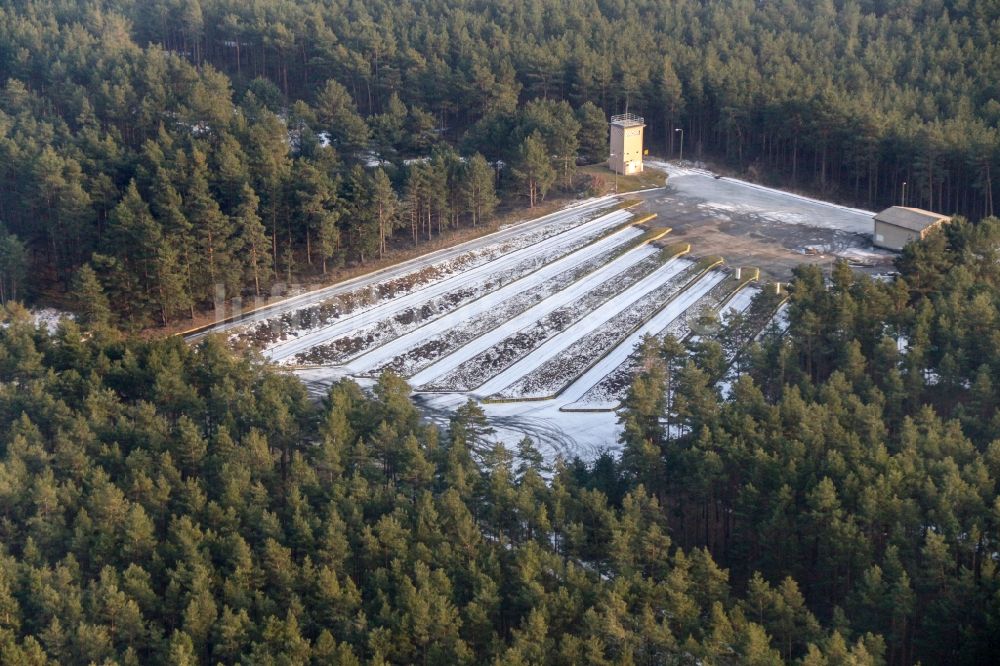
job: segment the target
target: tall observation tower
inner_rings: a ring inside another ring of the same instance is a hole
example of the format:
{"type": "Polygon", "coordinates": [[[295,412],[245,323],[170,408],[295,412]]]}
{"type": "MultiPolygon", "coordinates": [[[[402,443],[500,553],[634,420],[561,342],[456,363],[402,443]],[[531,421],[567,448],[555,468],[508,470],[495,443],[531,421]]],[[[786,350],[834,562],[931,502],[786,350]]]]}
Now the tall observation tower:
{"type": "Polygon", "coordinates": [[[610,146],[609,167],[617,173],[625,175],[643,172],[643,129],[645,125],[642,117],[629,113],[624,114],[612,116],[610,126],[610,146]]]}

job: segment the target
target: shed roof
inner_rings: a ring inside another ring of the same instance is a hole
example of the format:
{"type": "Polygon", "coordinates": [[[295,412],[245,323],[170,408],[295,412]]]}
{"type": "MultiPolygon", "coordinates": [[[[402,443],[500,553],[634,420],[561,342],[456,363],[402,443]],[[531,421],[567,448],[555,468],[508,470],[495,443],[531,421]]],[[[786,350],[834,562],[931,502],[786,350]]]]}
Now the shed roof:
{"type": "Polygon", "coordinates": [[[949,221],[950,217],[945,215],[917,208],[894,206],[882,211],[874,216],[875,220],[910,230],[919,232],[937,224],[949,221]]]}

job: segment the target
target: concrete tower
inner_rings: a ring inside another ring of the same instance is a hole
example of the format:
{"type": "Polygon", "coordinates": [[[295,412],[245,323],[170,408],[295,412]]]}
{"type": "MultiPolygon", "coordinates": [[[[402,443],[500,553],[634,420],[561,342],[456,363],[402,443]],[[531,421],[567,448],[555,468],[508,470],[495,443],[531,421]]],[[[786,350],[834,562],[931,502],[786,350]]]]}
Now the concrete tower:
{"type": "Polygon", "coordinates": [[[645,125],[642,117],[629,113],[624,114],[612,116],[610,127],[610,146],[609,167],[617,173],[625,175],[643,172],[643,129],[645,125]]]}

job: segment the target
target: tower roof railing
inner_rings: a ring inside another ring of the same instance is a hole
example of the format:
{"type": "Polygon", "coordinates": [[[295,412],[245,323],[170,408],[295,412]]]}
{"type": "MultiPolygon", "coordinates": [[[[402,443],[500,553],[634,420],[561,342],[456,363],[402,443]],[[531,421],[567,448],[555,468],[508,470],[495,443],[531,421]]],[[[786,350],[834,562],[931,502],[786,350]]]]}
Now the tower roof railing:
{"type": "Polygon", "coordinates": [[[635,114],[629,113],[614,115],[611,118],[611,123],[624,126],[644,125],[644,118],[635,114]]]}

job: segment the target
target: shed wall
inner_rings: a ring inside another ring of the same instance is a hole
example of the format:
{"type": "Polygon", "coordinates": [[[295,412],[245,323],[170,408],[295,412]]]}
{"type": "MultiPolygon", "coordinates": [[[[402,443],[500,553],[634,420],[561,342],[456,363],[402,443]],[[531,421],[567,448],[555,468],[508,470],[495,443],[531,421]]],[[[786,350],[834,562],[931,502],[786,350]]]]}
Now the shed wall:
{"type": "Polygon", "coordinates": [[[919,232],[909,230],[876,220],[874,228],[874,244],[875,246],[893,250],[902,250],[907,243],[921,238],[919,232]]]}

